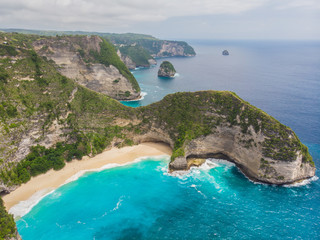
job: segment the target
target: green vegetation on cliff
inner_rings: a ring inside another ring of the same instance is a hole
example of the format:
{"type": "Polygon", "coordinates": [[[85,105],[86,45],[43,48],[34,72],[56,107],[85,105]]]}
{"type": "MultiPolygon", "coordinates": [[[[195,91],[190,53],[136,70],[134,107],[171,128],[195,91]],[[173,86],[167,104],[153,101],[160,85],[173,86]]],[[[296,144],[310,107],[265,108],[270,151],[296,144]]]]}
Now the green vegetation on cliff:
{"type": "Polygon", "coordinates": [[[80,35],[95,35],[100,36],[108,40],[114,44],[118,47],[122,55],[130,57],[137,66],[145,66],[149,59],[151,59],[150,55],[157,57],[186,56],[192,56],[196,55],[194,49],[187,43],[183,41],[175,41],[161,40],[154,37],[150,35],[130,33],[125,33],[121,34],[111,33],[89,32],[77,31],[43,31],[37,30],[15,29],[3,29],[4,31],[9,32],[17,32],[27,34],[34,34],[47,36],[80,35]],[[180,51],[163,51],[163,46],[174,46],[173,50],[174,49],[180,48],[180,51]],[[144,48],[144,53],[137,51],[144,48]]]}
{"type": "MultiPolygon", "coordinates": [[[[33,43],[37,46],[37,51],[40,55],[45,56],[50,59],[52,54],[55,52],[55,55],[59,56],[63,55],[63,50],[69,54],[74,54],[78,53],[80,56],[82,61],[85,61],[86,67],[90,67],[94,63],[99,63],[105,65],[107,68],[111,65],[118,69],[119,73],[127,79],[131,84],[135,92],[139,93],[140,89],[139,85],[133,75],[119,57],[115,48],[110,42],[105,39],[98,36],[90,36],[92,37],[75,35],[68,36],[49,37],[41,36],[33,43]]],[[[59,65],[62,69],[66,66],[62,65],[59,65]]],[[[72,57],[69,61],[73,61],[72,57]]],[[[28,34],[26,38],[29,36],[28,34]]]]}
{"type": "Polygon", "coordinates": [[[123,76],[129,80],[135,90],[139,93],[140,89],[139,85],[136,80],[132,74],[125,65],[120,59],[116,52],[116,51],[113,45],[108,42],[107,40],[103,39],[103,40],[100,44],[100,52],[95,51],[91,51],[90,54],[94,59],[96,61],[107,66],[112,65],[116,67],[123,76]]]}
{"type": "MultiPolygon", "coordinates": [[[[161,102],[137,109],[128,108],[102,94],[97,93],[80,86],[58,73],[52,62],[40,57],[29,47],[23,43],[21,34],[11,34],[6,37],[18,36],[20,40],[15,41],[14,51],[6,52],[6,58],[2,58],[0,67],[2,79],[0,87],[1,92],[0,105],[2,129],[2,139],[7,139],[9,135],[15,137],[11,141],[12,148],[3,148],[9,143],[5,141],[0,154],[0,158],[11,156],[17,151],[14,142],[19,142],[23,133],[33,128],[31,122],[35,121],[37,126],[43,133],[37,138],[35,143],[40,142],[45,138],[45,134],[55,120],[61,125],[67,142],[81,144],[71,132],[85,139],[82,143],[85,149],[89,147],[83,142],[90,142],[90,136],[97,134],[102,136],[103,147],[107,146],[112,139],[107,140],[104,129],[117,125],[117,118],[127,122],[126,126],[121,128],[123,132],[122,139],[129,138],[137,132],[141,133],[147,132],[151,124],[161,128],[165,127],[174,143],[174,151],[178,150],[181,155],[184,143],[200,136],[210,134],[218,125],[240,126],[243,134],[251,134],[250,126],[257,133],[261,130],[267,138],[263,143],[263,153],[266,157],[286,161],[291,161],[295,159],[297,150],[302,151],[304,162],[313,162],[307,149],[292,132],[291,130],[260,110],[252,106],[233,93],[227,92],[211,91],[192,93],[178,93],[165,97],[161,102]],[[17,60],[10,59],[12,52],[19,56],[17,60]],[[134,119],[142,119],[137,125],[131,124],[134,119]],[[76,90],[75,94],[71,93],[76,90]]],[[[91,51],[90,56],[96,61],[108,65],[111,61],[121,69],[125,74],[129,72],[124,65],[116,56],[115,50],[105,39],[100,45],[101,49],[100,53],[91,51]]],[[[80,156],[101,151],[93,145],[89,152],[84,150],[80,156]]],[[[8,165],[3,168],[8,173],[13,167],[8,165]]],[[[49,166],[57,168],[54,164],[49,166]]],[[[70,159],[71,154],[65,159],[70,159]]],[[[245,146],[250,147],[249,142],[245,146]]],[[[27,43],[29,38],[25,37],[27,43]]]]}
{"type": "Polygon", "coordinates": [[[17,232],[14,220],[12,215],[7,213],[7,212],[3,204],[3,201],[0,197],[0,239],[9,239],[15,237],[17,234],[17,232]]]}
{"type": "Polygon", "coordinates": [[[234,93],[226,91],[203,91],[192,93],[177,93],[168,95],[161,101],[140,109],[143,113],[143,117],[147,118],[146,122],[150,121],[155,118],[158,126],[167,130],[174,141],[174,149],[173,156],[181,156],[182,151],[181,148],[190,140],[213,133],[218,126],[239,126],[244,134],[249,135],[253,134],[251,128],[257,133],[261,131],[268,137],[261,143],[263,147],[263,154],[267,157],[284,161],[293,161],[296,157],[296,152],[299,151],[303,154],[303,161],[311,163],[313,166],[312,158],[308,152],[307,148],[303,145],[293,131],[261,110],[244,101],[234,93]]]}
{"type": "MultiPolygon", "coordinates": [[[[79,159],[86,155],[92,156],[99,153],[112,144],[119,147],[137,143],[135,136],[143,137],[155,129],[167,136],[167,140],[159,139],[168,143],[173,147],[172,159],[185,155],[185,147],[190,141],[214,133],[219,127],[238,127],[245,138],[256,133],[263,133],[265,139],[261,143],[264,157],[282,161],[294,161],[297,152],[301,152],[304,162],[313,164],[312,159],[307,149],[299,140],[293,131],[262,111],[239,98],[236,94],[226,91],[212,91],[190,92],[170,94],[160,101],[147,106],[134,109],[125,106],[107,96],[93,91],[79,85],[72,80],[61,75],[53,62],[39,56],[29,44],[30,37],[19,34],[0,34],[0,42],[6,37],[11,47],[3,51],[0,60],[0,177],[2,185],[2,191],[9,191],[10,187],[26,182],[33,176],[43,173],[51,169],[60,170],[68,160],[79,159]],[[26,41],[20,41],[24,37],[26,41]]],[[[103,53],[91,52],[89,57],[98,62],[108,64],[115,58],[115,49],[104,40],[100,45],[103,53]]],[[[1,226],[8,226],[0,230],[0,236],[7,236],[15,232],[12,216],[4,211],[2,215],[1,226]]],[[[251,148],[252,141],[243,139],[244,148],[251,148]]]]}
{"type": "Polygon", "coordinates": [[[168,77],[170,78],[174,77],[174,76],[176,72],[175,68],[174,67],[169,61],[163,61],[160,66],[159,70],[158,71],[158,76],[164,77],[168,77]]]}
{"type": "Polygon", "coordinates": [[[148,60],[150,59],[154,59],[152,57],[147,50],[140,46],[133,46],[129,45],[131,46],[123,46],[119,47],[119,49],[122,55],[128,56],[136,65],[137,66],[142,66],[147,67],[150,65],[148,60]]]}

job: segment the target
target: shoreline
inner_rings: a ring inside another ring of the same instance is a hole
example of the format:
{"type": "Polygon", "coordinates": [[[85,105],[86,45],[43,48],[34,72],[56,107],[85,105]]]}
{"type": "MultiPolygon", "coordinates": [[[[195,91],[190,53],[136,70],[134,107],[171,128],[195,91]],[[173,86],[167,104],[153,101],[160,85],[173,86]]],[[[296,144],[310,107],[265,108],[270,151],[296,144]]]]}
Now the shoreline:
{"type": "Polygon", "coordinates": [[[35,177],[32,177],[30,181],[20,186],[12,192],[2,197],[5,206],[8,212],[13,206],[18,205],[21,201],[25,201],[38,193],[43,193],[40,195],[46,195],[67,182],[75,176],[90,170],[94,171],[106,165],[113,164],[116,166],[116,163],[120,165],[134,162],[135,159],[148,156],[171,155],[172,151],[168,145],[161,143],[153,143],[149,142],[129,147],[117,148],[115,147],[105,151],[91,158],[87,157],[83,157],[82,160],[74,160],[66,163],[65,167],[58,171],[52,169],[45,173],[35,177]]]}
{"type": "Polygon", "coordinates": [[[147,94],[147,92],[141,92],[139,97],[135,99],[127,100],[119,100],[117,101],[126,102],[131,102],[143,100],[144,98],[147,94]]]}

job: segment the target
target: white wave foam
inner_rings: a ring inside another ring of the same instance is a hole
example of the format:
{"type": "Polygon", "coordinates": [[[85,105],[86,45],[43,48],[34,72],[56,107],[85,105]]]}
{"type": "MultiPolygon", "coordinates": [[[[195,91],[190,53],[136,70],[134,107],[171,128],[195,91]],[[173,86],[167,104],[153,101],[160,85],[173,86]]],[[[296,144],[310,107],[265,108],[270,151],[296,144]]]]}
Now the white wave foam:
{"type": "Polygon", "coordinates": [[[167,160],[168,156],[166,155],[160,155],[156,156],[146,156],[137,158],[132,161],[125,163],[121,164],[115,163],[110,163],[103,166],[99,168],[87,170],[82,170],[80,171],[76,174],[66,180],[63,185],[77,180],[86,173],[89,172],[100,172],[107,169],[123,166],[129,165],[135,163],[151,158],[156,160],[160,160],[164,158],[166,158],[167,160]]]}
{"type": "Polygon", "coordinates": [[[293,187],[297,187],[309,185],[311,183],[318,180],[320,178],[316,176],[311,177],[313,178],[306,179],[300,182],[297,182],[297,183],[282,185],[285,187],[291,188],[293,187]]]}
{"type": "MultiPolygon", "coordinates": [[[[31,211],[33,207],[39,203],[43,198],[52,193],[57,189],[44,189],[39,191],[34,194],[28,199],[24,201],[21,201],[17,204],[10,208],[9,213],[13,214],[15,218],[20,218],[22,217],[31,211]]],[[[124,166],[139,162],[150,158],[157,160],[161,160],[163,159],[167,160],[170,158],[166,155],[159,155],[157,156],[146,156],[137,158],[133,161],[122,164],[113,163],[107,164],[101,167],[101,168],[86,170],[82,170],[66,180],[63,184],[58,187],[60,187],[64,185],[77,180],[86,173],[89,172],[99,172],[104,170],[121,166],[124,166]]]]}
{"type": "Polygon", "coordinates": [[[146,92],[141,92],[140,94],[140,98],[139,99],[129,100],[122,100],[122,102],[135,102],[143,100],[146,95],[148,95],[148,93],[146,92]]]}
{"type": "Polygon", "coordinates": [[[174,77],[179,77],[181,75],[179,73],[175,73],[174,77]]]}
{"type": "Polygon", "coordinates": [[[207,196],[199,190],[195,184],[192,184],[190,187],[194,188],[197,192],[205,198],[207,198],[207,196]]]}
{"type": "Polygon", "coordinates": [[[200,169],[206,171],[210,170],[211,169],[219,166],[220,165],[216,163],[210,159],[207,159],[201,166],[197,167],[194,168],[200,169]]]}
{"type": "Polygon", "coordinates": [[[212,162],[213,163],[217,164],[219,167],[219,164],[222,164],[229,167],[232,167],[237,166],[235,164],[227,160],[221,159],[209,158],[208,160],[212,162]]]}
{"type": "Polygon", "coordinates": [[[207,159],[201,166],[197,167],[192,167],[188,170],[176,171],[170,173],[168,172],[164,172],[165,175],[167,175],[179,178],[179,179],[184,180],[189,177],[192,176],[194,177],[198,175],[202,172],[207,172],[211,169],[216,167],[220,165],[216,163],[210,159],[207,159]]]}
{"type": "Polygon", "coordinates": [[[121,196],[118,201],[115,208],[112,209],[111,212],[118,210],[121,205],[121,204],[123,200],[123,197],[125,196],[121,196]]]}
{"type": "Polygon", "coordinates": [[[242,169],[237,168],[243,175],[244,177],[252,183],[256,185],[263,185],[269,187],[285,187],[290,188],[295,187],[299,187],[308,185],[313,182],[318,180],[320,178],[316,176],[314,176],[311,178],[303,180],[302,181],[290,184],[280,185],[275,184],[271,184],[260,182],[254,181],[245,175],[241,170],[242,169]]]}
{"type": "Polygon", "coordinates": [[[32,208],[36,205],[46,196],[54,192],[56,190],[50,189],[45,189],[40,191],[39,191],[32,195],[28,200],[22,201],[10,208],[9,213],[14,215],[15,220],[16,219],[20,218],[26,214],[31,211],[32,208]]]}
{"type": "Polygon", "coordinates": [[[71,177],[66,180],[63,185],[77,180],[86,173],[89,172],[98,172],[108,169],[116,167],[121,166],[121,164],[114,163],[110,163],[110,164],[105,165],[100,168],[87,170],[82,170],[77,173],[71,177]]]}

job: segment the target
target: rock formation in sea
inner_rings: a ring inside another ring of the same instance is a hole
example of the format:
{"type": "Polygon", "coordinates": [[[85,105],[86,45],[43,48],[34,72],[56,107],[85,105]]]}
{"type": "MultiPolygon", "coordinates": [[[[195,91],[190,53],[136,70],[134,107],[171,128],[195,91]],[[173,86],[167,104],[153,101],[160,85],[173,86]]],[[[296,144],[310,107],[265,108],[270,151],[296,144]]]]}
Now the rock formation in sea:
{"type": "Polygon", "coordinates": [[[175,76],[176,71],[173,65],[168,61],[163,61],[160,66],[158,71],[158,75],[159,77],[172,78],[175,76]]]}
{"type": "Polygon", "coordinates": [[[229,54],[228,50],[223,50],[222,55],[229,55],[229,54]]]}

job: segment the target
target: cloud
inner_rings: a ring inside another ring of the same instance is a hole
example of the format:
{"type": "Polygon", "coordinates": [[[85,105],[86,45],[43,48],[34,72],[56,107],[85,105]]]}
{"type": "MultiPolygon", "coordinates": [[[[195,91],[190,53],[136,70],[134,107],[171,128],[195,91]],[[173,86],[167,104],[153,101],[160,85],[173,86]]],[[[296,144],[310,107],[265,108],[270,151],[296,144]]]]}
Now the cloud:
{"type": "Polygon", "coordinates": [[[53,0],[49,1],[45,0],[0,0],[0,21],[1,27],[7,27],[4,25],[13,25],[13,23],[24,25],[28,24],[31,25],[53,25],[52,27],[62,25],[67,28],[77,26],[81,28],[83,23],[89,26],[112,26],[116,25],[123,26],[146,21],[153,22],[165,20],[172,17],[187,16],[195,16],[217,14],[235,14],[250,10],[260,6],[268,0],[197,0],[102,0],[53,0]]]}
{"type": "Polygon", "coordinates": [[[279,10],[283,10],[293,8],[299,8],[314,9],[320,9],[320,1],[318,0],[285,0],[281,1],[281,2],[277,0],[273,0],[273,1],[276,5],[276,9],[279,10]]]}
{"type": "Polygon", "coordinates": [[[138,32],[167,36],[178,34],[187,38],[200,37],[204,36],[211,37],[224,36],[228,38],[234,36],[240,38],[252,37],[261,38],[266,36],[270,38],[278,38],[284,32],[288,38],[299,36],[307,38],[320,38],[320,34],[317,25],[320,20],[320,0],[0,0],[0,28],[19,28],[53,30],[75,30],[109,32],[138,32]],[[217,29],[222,29],[219,33],[217,29]],[[311,29],[306,31],[307,27],[311,29]]]}

